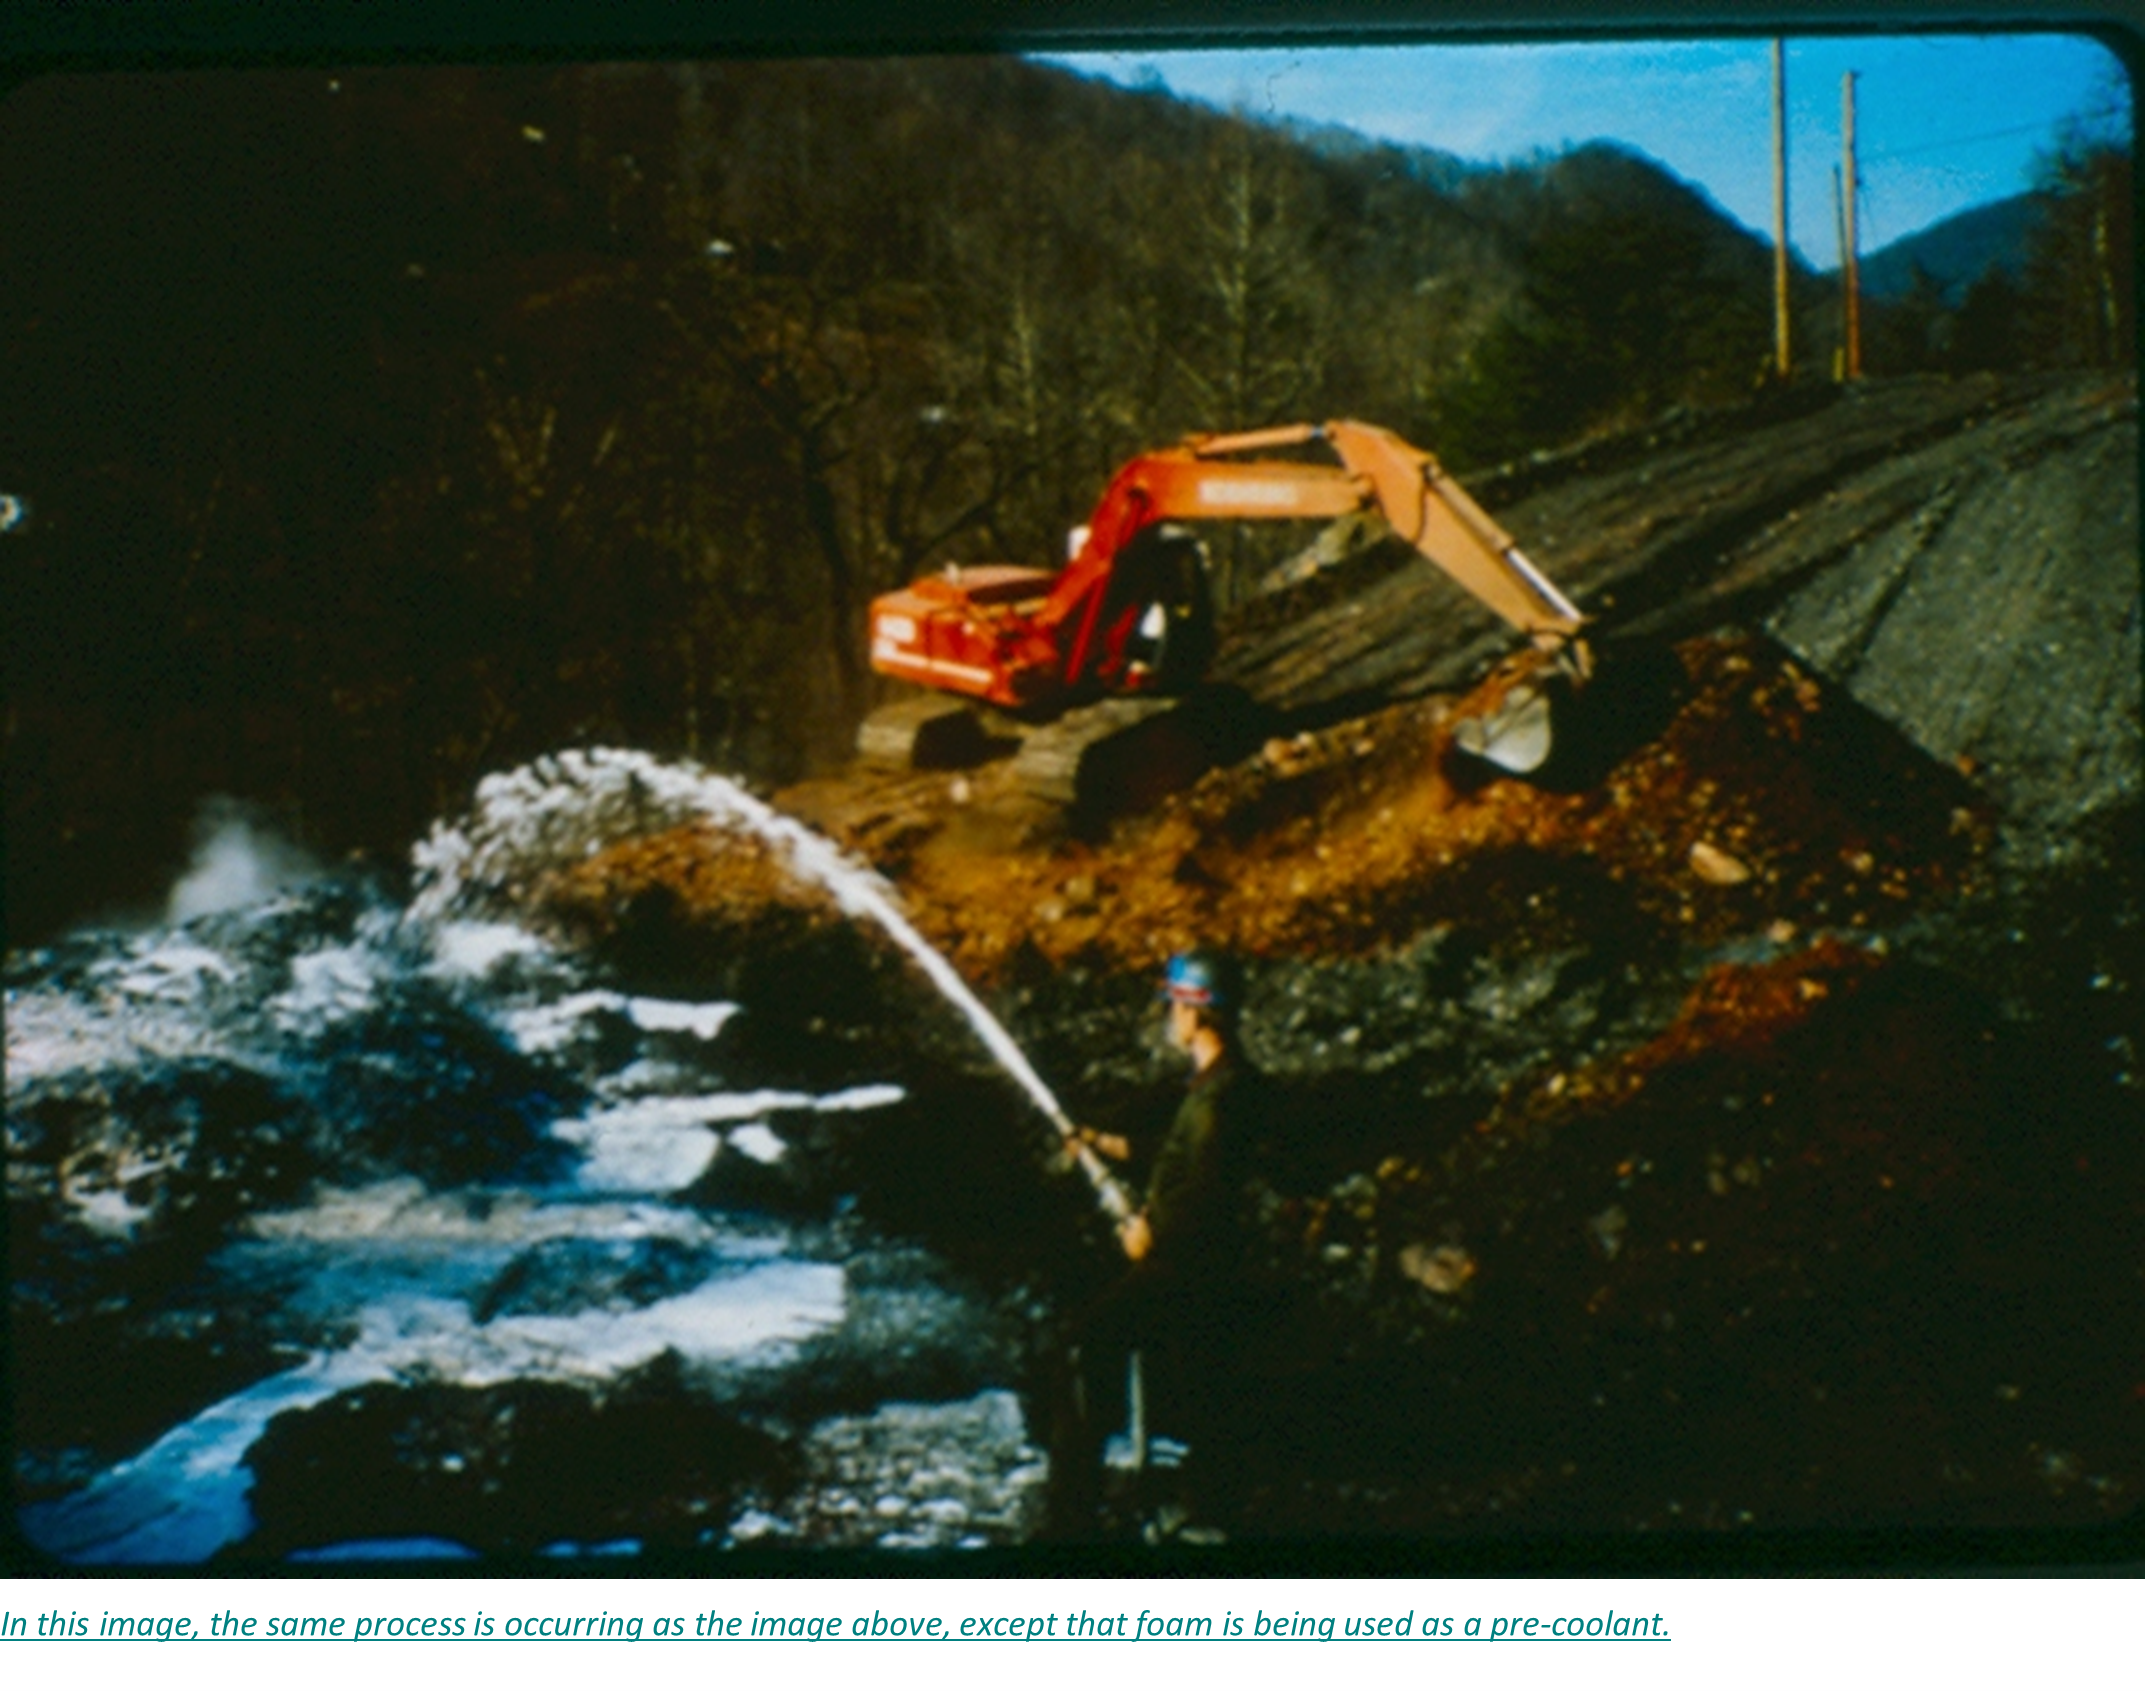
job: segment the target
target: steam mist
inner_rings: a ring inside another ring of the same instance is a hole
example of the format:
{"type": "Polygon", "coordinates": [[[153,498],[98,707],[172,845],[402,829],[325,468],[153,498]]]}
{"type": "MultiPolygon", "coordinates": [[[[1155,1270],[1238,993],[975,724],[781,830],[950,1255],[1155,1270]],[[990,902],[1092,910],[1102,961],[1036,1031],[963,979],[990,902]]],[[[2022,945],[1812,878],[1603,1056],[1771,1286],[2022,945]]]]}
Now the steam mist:
{"type": "Polygon", "coordinates": [[[279,835],[253,808],[226,796],[204,800],[193,825],[193,860],[169,893],[166,917],[174,924],[252,904],[319,874],[321,866],[298,846],[279,835]]]}

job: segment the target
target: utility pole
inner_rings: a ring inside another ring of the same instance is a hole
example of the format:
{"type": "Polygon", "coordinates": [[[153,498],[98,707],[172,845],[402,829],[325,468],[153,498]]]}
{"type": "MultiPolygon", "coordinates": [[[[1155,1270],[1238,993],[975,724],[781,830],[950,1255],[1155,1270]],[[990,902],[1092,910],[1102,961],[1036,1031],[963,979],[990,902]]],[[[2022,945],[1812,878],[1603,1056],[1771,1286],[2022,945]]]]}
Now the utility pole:
{"type": "Polygon", "coordinates": [[[1836,382],[1846,381],[1848,372],[1848,344],[1851,331],[1850,324],[1849,261],[1850,239],[1842,188],[1842,167],[1835,162],[1831,170],[1837,248],[1840,256],[1840,305],[1837,343],[1832,354],[1832,379],[1836,382]]]}
{"type": "Polygon", "coordinates": [[[1855,107],[1854,86],[1857,72],[1847,71],[1842,77],[1842,123],[1843,153],[1841,194],[1842,240],[1842,275],[1845,333],[1845,379],[1851,381],[1861,377],[1859,333],[1859,290],[1856,228],[1856,202],[1858,190],[1855,142],[1855,107]]]}
{"type": "Polygon", "coordinates": [[[1773,152],[1773,197],[1775,256],[1774,275],[1776,350],[1776,375],[1784,381],[1791,373],[1787,171],[1786,166],[1785,73],[1783,39],[1775,36],[1772,44],[1773,152]]]}

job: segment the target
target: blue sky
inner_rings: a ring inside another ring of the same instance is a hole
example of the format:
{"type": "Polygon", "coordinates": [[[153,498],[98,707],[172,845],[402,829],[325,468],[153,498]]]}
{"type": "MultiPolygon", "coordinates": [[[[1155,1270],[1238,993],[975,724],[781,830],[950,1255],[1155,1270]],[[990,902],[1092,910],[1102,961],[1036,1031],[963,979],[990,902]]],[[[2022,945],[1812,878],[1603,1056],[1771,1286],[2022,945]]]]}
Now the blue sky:
{"type": "MultiPolygon", "coordinates": [[[[1051,61],[1130,85],[1159,80],[1174,93],[1221,107],[1344,126],[1365,134],[1495,163],[1600,138],[1627,143],[1703,189],[1734,218],[1769,237],[1772,226],[1770,44],[1766,39],[1532,45],[1296,48],[1054,55],[1051,61]]],[[[1855,70],[1857,146],[1862,180],[1857,245],[1864,254],[1962,210],[2023,191],[2068,120],[2129,105],[2129,86],[2118,58],[2088,36],[2037,33],[2006,36],[1942,35],[1790,39],[1787,48],[1790,237],[1807,262],[1826,270],[1838,263],[1832,172],[1840,158],[1841,78],[1855,70]]]]}

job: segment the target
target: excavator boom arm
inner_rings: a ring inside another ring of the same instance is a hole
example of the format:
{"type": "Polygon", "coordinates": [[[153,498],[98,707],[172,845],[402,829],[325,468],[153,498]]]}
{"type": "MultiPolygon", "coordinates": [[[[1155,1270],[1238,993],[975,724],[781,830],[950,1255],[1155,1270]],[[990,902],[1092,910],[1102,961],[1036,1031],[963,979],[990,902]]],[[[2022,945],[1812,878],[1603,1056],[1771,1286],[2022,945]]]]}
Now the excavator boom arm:
{"type": "Polygon", "coordinates": [[[1373,501],[1397,534],[1513,627],[1538,639],[1559,640],[1575,634],[1584,620],[1576,608],[1525,556],[1514,541],[1443,469],[1433,456],[1372,425],[1343,421],[1328,423],[1322,432],[1348,467],[1372,486],[1373,501]]]}
{"type": "Polygon", "coordinates": [[[1068,683],[1083,675],[1093,652],[1107,583],[1120,552],[1143,528],[1167,520],[1325,518],[1375,506],[1396,533],[1506,622],[1546,646],[1569,641],[1585,620],[1573,604],[1526,558],[1513,540],[1428,454],[1377,426],[1340,419],[1323,425],[1297,424],[1227,435],[1203,436],[1132,459],[1114,478],[1090,518],[1086,539],[1032,620],[1037,635],[1062,640],[1070,624],[1064,671],[1068,683]],[[1336,465],[1240,456],[1314,443],[1324,442],[1341,461],[1336,465]]]}

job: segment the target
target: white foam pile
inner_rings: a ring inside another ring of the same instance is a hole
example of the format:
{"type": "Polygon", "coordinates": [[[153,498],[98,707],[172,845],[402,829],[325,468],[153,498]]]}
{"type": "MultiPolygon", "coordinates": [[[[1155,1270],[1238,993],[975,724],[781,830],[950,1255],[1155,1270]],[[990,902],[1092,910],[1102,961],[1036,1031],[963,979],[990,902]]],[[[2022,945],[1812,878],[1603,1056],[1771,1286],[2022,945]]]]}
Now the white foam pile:
{"type": "Polygon", "coordinates": [[[549,958],[550,948],[537,936],[511,922],[451,921],[434,923],[429,931],[434,958],[429,971],[439,976],[482,980],[510,958],[549,958]]]}
{"type": "Polygon", "coordinates": [[[712,1041],[739,1009],[734,1003],[678,1001],[628,995],[606,989],[594,989],[571,994],[553,1001],[505,1013],[502,1019],[518,1047],[527,1054],[556,1050],[569,1043],[589,1017],[602,1011],[622,1015],[643,1031],[687,1033],[703,1041],[712,1041]]]}
{"type": "Polygon", "coordinates": [[[268,1003],[268,1011],[279,1027],[292,1032],[362,1013],[374,1006],[386,961],[371,945],[329,946],[293,957],[290,966],[291,987],[268,1003]]]}
{"type": "Polygon", "coordinates": [[[583,1149],[585,1158],[575,1173],[576,1184],[590,1191],[668,1193],[683,1190],[702,1174],[725,1143],[763,1165],[779,1161],[787,1150],[783,1141],[761,1118],[775,1111],[847,1111],[883,1107],[906,1096],[900,1087],[880,1084],[823,1096],[779,1090],[640,1098],[553,1124],[553,1135],[583,1149]],[[744,1123],[719,1132],[720,1124],[744,1123]]]}
{"type": "Polygon", "coordinates": [[[764,1165],[771,1165],[780,1161],[788,1149],[784,1141],[763,1123],[749,1123],[731,1131],[726,1137],[729,1144],[741,1153],[764,1165]]]}
{"type": "Polygon", "coordinates": [[[6,1067],[10,1091],[36,1077],[131,1063],[146,1057],[176,1059],[219,1052],[225,1047],[210,1005],[219,991],[232,988],[239,973],[225,957],[181,935],[156,932],[129,941],[117,955],[96,961],[77,986],[36,985],[6,992],[6,1067]]]}
{"type": "Polygon", "coordinates": [[[130,936],[103,935],[109,953],[88,963],[77,978],[8,989],[6,996],[6,1064],[10,1094],[32,1080],[76,1071],[125,1068],[149,1061],[212,1057],[246,1061],[274,1045],[274,1036],[306,1033],[375,1008],[382,987],[397,971],[395,918],[387,911],[368,911],[357,922],[354,939],[296,952],[284,964],[246,953],[247,942],[295,907],[288,901],[271,900],[239,917],[220,912],[223,926],[215,931],[161,928],[130,936]]]}
{"type": "Polygon", "coordinates": [[[694,1002],[666,1000],[644,997],[629,997],[623,1007],[627,1016],[643,1031],[689,1033],[701,1040],[713,1040],[738,1007],[734,1004],[719,1002],[694,1002]]]}

